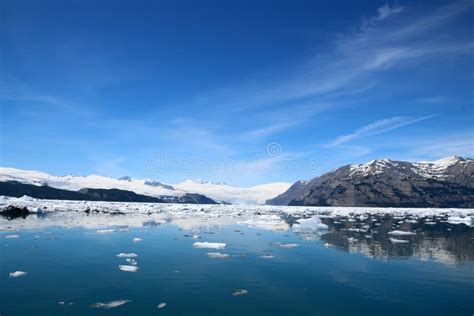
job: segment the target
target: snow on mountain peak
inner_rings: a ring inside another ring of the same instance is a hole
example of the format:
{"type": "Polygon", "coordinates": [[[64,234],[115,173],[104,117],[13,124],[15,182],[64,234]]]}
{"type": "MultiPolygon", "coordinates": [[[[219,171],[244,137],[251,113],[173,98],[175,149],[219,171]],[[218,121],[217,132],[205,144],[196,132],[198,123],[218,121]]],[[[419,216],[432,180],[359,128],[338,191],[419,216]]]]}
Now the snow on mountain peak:
{"type": "Polygon", "coordinates": [[[357,175],[355,174],[363,175],[376,174],[380,174],[384,172],[384,169],[399,166],[396,162],[389,159],[375,159],[377,160],[372,160],[364,164],[356,164],[350,165],[350,176],[357,175]]]}
{"type": "Polygon", "coordinates": [[[16,181],[29,184],[38,185],[47,185],[54,188],[76,191],[86,188],[107,189],[118,189],[132,191],[136,193],[155,197],[164,196],[180,196],[186,193],[195,193],[202,194],[214,200],[229,202],[235,204],[264,204],[266,200],[274,197],[286,191],[291,185],[291,183],[273,183],[250,187],[239,187],[231,186],[221,182],[216,184],[199,180],[187,180],[176,185],[168,185],[156,180],[144,179],[137,179],[129,177],[124,177],[117,179],[98,175],[78,176],[66,175],[68,176],[55,176],[45,173],[36,171],[11,168],[0,167],[0,181],[16,181]]]}
{"type": "Polygon", "coordinates": [[[456,156],[452,156],[443,158],[430,162],[420,162],[420,164],[432,164],[441,167],[445,166],[446,167],[453,165],[460,162],[464,162],[467,160],[466,159],[456,156]]]}

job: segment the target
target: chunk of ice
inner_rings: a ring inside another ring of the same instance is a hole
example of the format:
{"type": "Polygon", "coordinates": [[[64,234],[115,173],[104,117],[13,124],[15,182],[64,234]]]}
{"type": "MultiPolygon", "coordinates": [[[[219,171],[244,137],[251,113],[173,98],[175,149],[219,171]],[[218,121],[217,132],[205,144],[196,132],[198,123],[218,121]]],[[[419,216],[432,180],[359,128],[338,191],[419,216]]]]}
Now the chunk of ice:
{"type": "Polygon", "coordinates": [[[131,302],[131,300],[115,300],[117,301],[105,302],[107,303],[98,302],[90,306],[93,308],[109,309],[117,307],[125,304],[131,302]]]}
{"type": "Polygon", "coordinates": [[[122,258],[134,258],[138,257],[138,255],[134,253],[120,253],[116,255],[117,257],[122,258]]]}
{"type": "Polygon", "coordinates": [[[416,235],[416,233],[415,232],[407,231],[396,230],[388,232],[389,235],[402,236],[416,235]]]}
{"type": "Polygon", "coordinates": [[[210,258],[214,258],[223,259],[230,258],[230,255],[222,253],[216,252],[212,252],[205,254],[210,258]]]}
{"type": "Polygon", "coordinates": [[[129,265],[119,265],[119,269],[126,272],[137,272],[139,268],[137,266],[129,265]]]}
{"type": "Polygon", "coordinates": [[[313,216],[313,217],[306,219],[298,219],[296,223],[292,226],[293,231],[299,232],[316,231],[323,230],[327,230],[328,228],[327,224],[322,223],[318,216],[313,216]]]}
{"type": "Polygon", "coordinates": [[[10,239],[16,239],[20,237],[20,235],[8,235],[3,238],[10,239]]]}
{"type": "Polygon", "coordinates": [[[298,247],[299,245],[295,243],[284,244],[278,243],[277,245],[281,248],[285,248],[289,249],[298,247]]]}
{"type": "Polygon", "coordinates": [[[27,272],[21,271],[17,271],[9,273],[9,277],[14,278],[25,276],[27,275],[27,272]]]}
{"type": "Polygon", "coordinates": [[[390,238],[390,241],[393,243],[409,243],[409,241],[407,240],[396,239],[394,238],[390,238]]]}
{"type": "Polygon", "coordinates": [[[143,239],[136,237],[135,238],[134,237],[132,241],[135,243],[137,243],[143,241],[143,239]]]}
{"type": "Polygon", "coordinates": [[[466,217],[450,216],[452,217],[448,217],[447,221],[451,224],[464,224],[470,227],[474,226],[474,224],[473,217],[468,216],[466,217]]]}
{"type": "Polygon", "coordinates": [[[160,303],[157,307],[159,309],[164,308],[167,304],[164,302],[160,303]]]}
{"type": "Polygon", "coordinates": [[[102,230],[98,230],[97,233],[100,234],[109,234],[114,232],[116,230],[112,229],[106,229],[102,230]]]}
{"type": "Polygon", "coordinates": [[[244,289],[239,289],[235,290],[232,294],[234,296],[240,296],[248,294],[248,291],[244,289]]]}
{"type": "Polygon", "coordinates": [[[193,245],[194,248],[219,249],[225,249],[226,247],[226,243],[210,242],[195,242],[193,245]]]}

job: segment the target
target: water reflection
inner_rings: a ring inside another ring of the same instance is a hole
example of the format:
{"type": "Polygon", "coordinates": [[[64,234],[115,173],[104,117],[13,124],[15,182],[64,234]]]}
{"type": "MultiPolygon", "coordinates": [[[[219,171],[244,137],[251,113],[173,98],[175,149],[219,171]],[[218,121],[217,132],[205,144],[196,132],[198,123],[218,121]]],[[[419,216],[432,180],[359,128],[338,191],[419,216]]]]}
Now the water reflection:
{"type": "Polygon", "coordinates": [[[461,212],[456,210],[419,213],[412,211],[381,209],[360,209],[355,211],[339,208],[313,208],[279,207],[199,205],[189,206],[164,204],[102,203],[89,204],[85,202],[32,200],[23,202],[16,211],[20,216],[10,216],[0,217],[0,231],[42,230],[52,226],[68,228],[77,227],[100,230],[119,227],[138,228],[142,227],[157,228],[166,224],[173,224],[184,230],[205,232],[211,228],[224,229],[230,226],[241,225],[259,230],[291,232],[303,240],[308,241],[321,240],[323,245],[341,250],[363,254],[369,257],[384,260],[406,258],[421,260],[434,260],[450,266],[474,260],[474,227],[463,224],[448,223],[449,216],[461,212]],[[22,210],[25,205],[35,213],[29,216],[22,210]]]}
{"type": "Polygon", "coordinates": [[[415,219],[408,217],[376,216],[369,215],[351,218],[346,217],[328,218],[323,218],[322,221],[329,226],[328,232],[320,237],[329,247],[333,246],[346,251],[360,253],[373,258],[387,260],[393,258],[412,258],[422,260],[434,260],[449,265],[453,265],[468,261],[474,261],[474,228],[462,224],[458,225],[448,223],[445,218],[433,218],[415,219]],[[412,232],[412,234],[404,234],[400,232],[412,232]]]}

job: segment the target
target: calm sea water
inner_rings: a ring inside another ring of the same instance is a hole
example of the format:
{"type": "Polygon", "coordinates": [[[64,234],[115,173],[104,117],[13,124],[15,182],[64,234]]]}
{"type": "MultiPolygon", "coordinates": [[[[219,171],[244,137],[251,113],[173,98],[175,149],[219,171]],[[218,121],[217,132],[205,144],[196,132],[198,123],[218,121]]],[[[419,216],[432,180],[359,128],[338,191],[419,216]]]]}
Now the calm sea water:
{"type": "Polygon", "coordinates": [[[411,223],[416,235],[396,237],[408,243],[393,243],[387,234],[399,220],[389,216],[364,219],[368,223],[378,223],[370,233],[347,229],[357,224],[333,219],[323,218],[329,229],[325,234],[299,234],[290,230],[273,230],[253,228],[246,225],[210,225],[186,227],[172,221],[160,224],[143,218],[142,227],[114,226],[115,231],[108,234],[97,233],[97,228],[70,227],[65,220],[62,226],[56,221],[46,225],[53,215],[34,219],[39,225],[26,228],[19,224],[32,218],[8,220],[0,233],[0,312],[2,316],[17,315],[327,315],[472,315],[474,311],[474,229],[464,225],[411,223]],[[117,258],[117,253],[136,253],[139,270],[135,273],[121,271],[117,265],[127,264],[124,258],[117,258]],[[195,241],[222,242],[228,244],[226,249],[197,249],[192,246],[195,241]],[[90,307],[96,303],[130,299],[126,304],[111,309],[101,309],[90,307]],[[207,252],[219,252],[229,254],[231,258],[221,259],[206,257],[207,252]],[[8,274],[18,270],[27,272],[26,276],[11,278],[8,274]],[[237,296],[231,295],[238,289],[246,289],[248,294],[237,296]],[[293,248],[283,248],[288,244],[298,244],[293,248]],[[138,243],[131,240],[137,237],[144,240],[138,243]],[[164,302],[166,306],[158,310],[157,305],[164,302]],[[5,231],[7,226],[13,228],[17,231],[5,231]],[[16,234],[19,238],[3,238],[16,234]]]}

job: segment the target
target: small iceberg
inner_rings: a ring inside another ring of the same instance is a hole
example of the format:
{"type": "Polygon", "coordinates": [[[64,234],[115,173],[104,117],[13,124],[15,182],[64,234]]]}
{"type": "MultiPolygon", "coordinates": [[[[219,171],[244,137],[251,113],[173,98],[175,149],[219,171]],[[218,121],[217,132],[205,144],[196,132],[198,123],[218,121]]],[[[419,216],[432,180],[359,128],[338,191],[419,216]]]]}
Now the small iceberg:
{"type": "Polygon", "coordinates": [[[137,261],[133,259],[129,258],[126,258],[126,261],[130,264],[135,266],[137,265],[137,261]]]}
{"type": "Polygon", "coordinates": [[[20,235],[8,235],[3,238],[10,239],[16,239],[20,237],[20,235]]]}
{"type": "Polygon", "coordinates": [[[295,248],[299,246],[299,244],[293,243],[284,244],[280,243],[275,244],[281,248],[285,248],[288,249],[295,248]]]}
{"type": "Polygon", "coordinates": [[[388,232],[389,235],[401,236],[405,236],[416,235],[416,233],[415,232],[407,231],[396,230],[388,232]]]}
{"type": "Polygon", "coordinates": [[[138,255],[134,253],[120,253],[116,255],[117,257],[122,258],[134,258],[138,257],[138,255]]]}
{"type": "Polygon", "coordinates": [[[248,291],[244,289],[237,289],[239,290],[235,290],[232,294],[234,296],[240,296],[248,294],[248,291]]]}
{"type": "Polygon", "coordinates": [[[137,272],[139,268],[137,266],[129,265],[119,265],[119,269],[126,272],[137,272]]]}
{"type": "Polygon", "coordinates": [[[21,271],[17,271],[9,273],[9,277],[11,278],[15,278],[25,276],[27,275],[27,272],[21,271]]]}
{"type": "Polygon", "coordinates": [[[117,307],[125,304],[131,302],[131,300],[116,300],[118,301],[105,302],[107,303],[98,302],[90,306],[93,308],[109,309],[117,307]]]}
{"type": "Polygon", "coordinates": [[[209,249],[225,249],[226,247],[226,243],[210,242],[195,242],[193,245],[194,248],[209,249]]]}
{"type": "Polygon", "coordinates": [[[409,241],[407,240],[396,239],[394,238],[390,238],[390,241],[393,243],[409,243],[409,241]]]}
{"type": "Polygon", "coordinates": [[[230,258],[230,255],[222,253],[216,252],[212,252],[205,254],[210,258],[214,258],[223,259],[230,258]]]}
{"type": "Polygon", "coordinates": [[[473,219],[474,218],[469,216],[465,217],[451,216],[452,217],[448,217],[447,221],[451,224],[464,224],[470,227],[474,226],[473,219]]]}
{"type": "Polygon", "coordinates": [[[138,243],[143,241],[143,239],[136,237],[135,238],[134,237],[132,241],[135,243],[138,243]]]}
{"type": "Polygon", "coordinates": [[[306,219],[299,219],[298,218],[297,223],[293,224],[292,229],[293,231],[298,232],[311,232],[323,230],[327,230],[329,226],[323,223],[322,223],[318,216],[313,216],[313,217],[306,219]]]}
{"type": "Polygon", "coordinates": [[[103,230],[97,230],[97,232],[95,233],[102,234],[110,234],[114,232],[116,230],[112,229],[105,229],[103,230]]]}
{"type": "Polygon", "coordinates": [[[164,308],[167,304],[164,302],[160,303],[157,307],[159,309],[164,308]]]}

